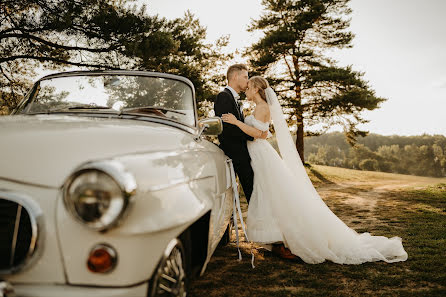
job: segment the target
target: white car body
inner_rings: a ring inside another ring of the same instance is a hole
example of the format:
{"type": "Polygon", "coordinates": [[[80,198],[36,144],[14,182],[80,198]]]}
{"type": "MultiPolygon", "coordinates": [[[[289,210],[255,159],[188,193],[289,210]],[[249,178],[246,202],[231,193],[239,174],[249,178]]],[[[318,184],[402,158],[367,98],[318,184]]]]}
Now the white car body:
{"type": "MultiPolygon", "coordinates": [[[[22,205],[31,218],[31,225],[36,228],[35,249],[16,267],[0,271],[0,278],[4,284],[11,285],[17,296],[149,296],[150,282],[170,242],[187,231],[191,239],[190,248],[197,249],[191,252],[201,274],[228,227],[232,211],[233,187],[231,179],[230,161],[216,145],[198,137],[200,126],[197,119],[194,126],[182,126],[165,119],[147,116],[144,120],[70,113],[16,115],[0,117],[0,201],[22,205]],[[64,186],[76,170],[91,168],[110,168],[119,172],[124,178],[131,177],[135,187],[128,210],[115,226],[99,231],[89,228],[73,217],[64,204],[64,186]],[[103,244],[113,247],[117,255],[117,263],[112,271],[105,273],[91,272],[86,265],[92,246],[103,244]]],[[[12,244],[8,238],[4,237],[0,240],[5,245],[12,244]]],[[[139,72],[117,72],[126,75],[139,75],[139,72]]],[[[0,208],[1,217],[9,210],[0,208]]],[[[143,73],[154,76],[163,74],[143,73]]]]}

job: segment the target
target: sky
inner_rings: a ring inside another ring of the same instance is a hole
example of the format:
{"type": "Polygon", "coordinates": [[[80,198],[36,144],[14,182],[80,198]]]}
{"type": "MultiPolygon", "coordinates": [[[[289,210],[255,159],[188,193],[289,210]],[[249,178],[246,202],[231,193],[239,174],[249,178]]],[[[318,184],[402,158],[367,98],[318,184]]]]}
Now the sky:
{"type": "MultiPolygon", "coordinates": [[[[371,132],[386,135],[406,135],[437,134],[446,135],[446,0],[352,0],[349,5],[352,9],[350,30],[354,33],[353,48],[333,51],[327,53],[337,60],[340,66],[352,65],[353,69],[364,73],[364,78],[375,91],[377,96],[387,98],[380,108],[373,111],[364,112],[363,116],[371,122],[359,127],[371,132]]],[[[138,0],[147,5],[147,12],[152,15],[156,14],[169,19],[183,16],[186,10],[191,11],[207,29],[207,41],[212,42],[224,35],[230,35],[229,51],[242,50],[250,45],[260,37],[262,33],[251,33],[246,30],[253,19],[257,19],[262,13],[261,0],[228,0],[224,1],[196,0],[181,1],[177,0],[138,0]]],[[[240,56],[236,62],[246,62],[240,56]]]]}

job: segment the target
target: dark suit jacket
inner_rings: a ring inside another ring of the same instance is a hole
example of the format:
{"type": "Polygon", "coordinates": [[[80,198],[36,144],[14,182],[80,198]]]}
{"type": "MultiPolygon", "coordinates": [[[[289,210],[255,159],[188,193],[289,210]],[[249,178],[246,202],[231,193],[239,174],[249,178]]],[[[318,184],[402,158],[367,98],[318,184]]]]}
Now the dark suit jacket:
{"type": "MultiPolygon", "coordinates": [[[[225,153],[228,156],[235,162],[246,161],[250,161],[249,153],[247,147],[247,140],[253,140],[254,138],[246,134],[237,126],[227,123],[223,123],[223,132],[218,136],[220,143],[220,147],[225,153]]],[[[215,115],[221,117],[222,114],[229,113],[233,114],[239,121],[244,121],[244,117],[238,109],[233,96],[229,89],[226,88],[218,94],[214,106],[215,115]]]]}

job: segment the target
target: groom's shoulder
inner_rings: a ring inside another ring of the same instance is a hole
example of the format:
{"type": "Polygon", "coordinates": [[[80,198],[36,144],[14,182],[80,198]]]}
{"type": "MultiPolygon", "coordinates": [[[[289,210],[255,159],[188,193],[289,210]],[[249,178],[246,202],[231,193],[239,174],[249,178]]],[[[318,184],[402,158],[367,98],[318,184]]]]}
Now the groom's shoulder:
{"type": "Polygon", "coordinates": [[[223,90],[218,93],[216,97],[216,101],[219,100],[223,100],[230,99],[231,97],[230,91],[228,89],[224,88],[223,90]]]}
{"type": "Polygon", "coordinates": [[[232,95],[230,90],[226,88],[225,88],[221,90],[218,95],[226,95],[230,96],[232,95]]]}

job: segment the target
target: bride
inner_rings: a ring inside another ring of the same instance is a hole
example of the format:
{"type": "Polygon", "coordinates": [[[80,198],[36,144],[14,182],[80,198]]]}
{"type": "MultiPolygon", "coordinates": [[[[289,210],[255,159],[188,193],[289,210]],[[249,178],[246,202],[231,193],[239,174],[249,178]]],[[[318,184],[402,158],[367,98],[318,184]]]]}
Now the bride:
{"type": "Polygon", "coordinates": [[[372,236],[368,233],[359,234],[350,228],[333,213],[322,200],[313,186],[304,168],[288,129],[280,104],[274,91],[270,88],[266,79],[256,75],[249,80],[246,95],[247,99],[255,103],[256,107],[252,115],[247,116],[244,123],[238,120],[231,114],[224,114],[221,119],[226,122],[237,126],[247,134],[257,138],[264,131],[269,130],[270,119],[272,119],[281,156],[274,149],[267,140],[259,139],[248,142],[248,149],[254,174],[254,185],[248,209],[247,222],[247,233],[250,240],[264,245],[282,243],[294,254],[307,263],[315,264],[328,260],[341,264],[357,264],[374,261],[398,262],[407,260],[408,255],[404,249],[400,237],[387,238],[382,236],[372,236]]]}

